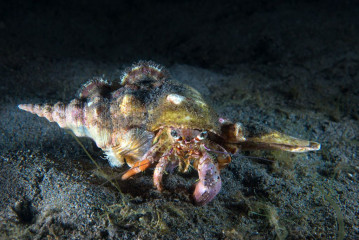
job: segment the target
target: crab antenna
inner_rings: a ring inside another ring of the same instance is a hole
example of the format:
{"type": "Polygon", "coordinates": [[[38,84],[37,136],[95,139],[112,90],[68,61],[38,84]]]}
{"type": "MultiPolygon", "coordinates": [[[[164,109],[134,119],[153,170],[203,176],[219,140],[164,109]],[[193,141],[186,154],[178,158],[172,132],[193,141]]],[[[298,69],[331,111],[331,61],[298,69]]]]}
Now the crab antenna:
{"type": "Polygon", "coordinates": [[[207,147],[206,146],[204,143],[203,145],[205,149],[206,150],[210,152],[218,153],[220,154],[224,154],[231,155],[227,152],[223,151],[219,151],[213,150],[207,147]]]}
{"type": "Polygon", "coordinates": [[[172,147],[167,154],[166,154],[161,157],[167,157],[171,155],[172,155],[173,151],[173,147],[172,147]]]}

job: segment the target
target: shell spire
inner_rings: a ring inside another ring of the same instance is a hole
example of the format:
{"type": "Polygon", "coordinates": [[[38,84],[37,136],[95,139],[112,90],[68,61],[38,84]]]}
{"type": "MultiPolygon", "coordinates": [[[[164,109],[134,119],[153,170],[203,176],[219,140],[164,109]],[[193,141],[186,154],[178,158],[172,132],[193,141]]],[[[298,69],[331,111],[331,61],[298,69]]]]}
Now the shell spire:
{"type": "Polygon", "coordinates": [[[70,129],[78,136],[84,136],[83,130],[84,122],[84,117],[82,104],[80,100],[74,99],[67,105],[61,102],[56,103],[55,105],[45,104],[22,104],[18,105],[19,108],[26,111],[37,115],[40,117],[44,117],[51,122],[55,122],[62,128],[66,128],[70,129]]]}

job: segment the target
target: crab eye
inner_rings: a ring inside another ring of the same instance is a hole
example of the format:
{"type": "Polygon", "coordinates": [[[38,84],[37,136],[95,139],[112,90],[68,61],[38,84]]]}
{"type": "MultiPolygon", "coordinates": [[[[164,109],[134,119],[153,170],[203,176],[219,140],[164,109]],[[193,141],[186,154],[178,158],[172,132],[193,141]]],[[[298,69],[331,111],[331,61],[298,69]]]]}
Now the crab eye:
{"type": "Polygon", "coordinates": [[[178,140],[180,138],[176,130],[171,130],[171,135],[174,139],[178,140]]]}
{"type": "Polygon", "coordinates": [[[198,139],[201,140],[205,139],[208,135],[207,131],[205,131],[201,132],[198,136],[198,139]]]}

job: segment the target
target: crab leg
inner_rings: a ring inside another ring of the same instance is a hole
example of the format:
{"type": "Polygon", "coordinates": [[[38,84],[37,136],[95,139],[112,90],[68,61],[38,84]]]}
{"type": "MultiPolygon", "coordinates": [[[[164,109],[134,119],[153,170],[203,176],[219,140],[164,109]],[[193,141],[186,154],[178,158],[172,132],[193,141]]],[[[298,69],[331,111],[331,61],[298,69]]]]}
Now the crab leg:
{"type": "Polygon", "coordinates": [[[220,170],[227,166],[231,161],[231,157],[227,150],[220,145],[211,143],[209,143],[209,147],[208,147],[204,144],[203,143],[203,147],[206,151],[214,153],[216,156],[216,161],[220,170]]]}
{"type": "Polygon", "coordinates": [[[157,164],[155,169],[154,172],[153,180],[154,182],[154,186],[158,189],[156,190],[161,191],[163,190],[162,181],[163,174],[165,171],[166,167],[168,163],[168,155],[166,156],[162,156],[157,164]]]}
{"type": "Polygon", "coordinates": [[[147,159],[145,159],[141,161],[135,163],[132,168],[127,171],[126,172],[121,178],[123,180],[125,180],[136,174],[141,172],[144,171],[151,166],[151,162],[147,159]]]}
{"type": "Polygon", "coordinates": [[[146,154],[141,158],[143,159],[137,162],[128,170],[126,172],[121,178],[123,180],[125,180],[136,174],[146,170],[148,168],[157,160],[155,160],[155,156],[158,152],[158,148],[159,149],[161,145],[158,143],[157,143],[148,150],[146,154]]]}
{"type": "Polygon", "coordinates": [[[208,153],[205,151],[203,155],[199,161],[198,168],[199,180],[195,188],[193,195],[195,202],[199,205],[204,205],[211,201],[219,192],[221,188],[221,184],[220,171],[217,163],[215,163],[208,153]]]}

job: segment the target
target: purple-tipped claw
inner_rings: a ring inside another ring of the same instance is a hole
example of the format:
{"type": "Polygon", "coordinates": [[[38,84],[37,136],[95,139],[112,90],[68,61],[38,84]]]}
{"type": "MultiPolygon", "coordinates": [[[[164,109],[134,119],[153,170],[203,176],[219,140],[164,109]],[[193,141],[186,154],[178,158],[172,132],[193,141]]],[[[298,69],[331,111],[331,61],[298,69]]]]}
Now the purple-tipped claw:
{"type": "Polygon", "coordinates": [[[218,168],[218,164],[214,164],[211,158],[206,152],[200,160],[198,167],[199,181],[196,185],[195,190],[193,194],[194,199],[197,205],[204,205],[211,201],[219,192],[221,188],[221,183],[220,172],[218,168]]]}

